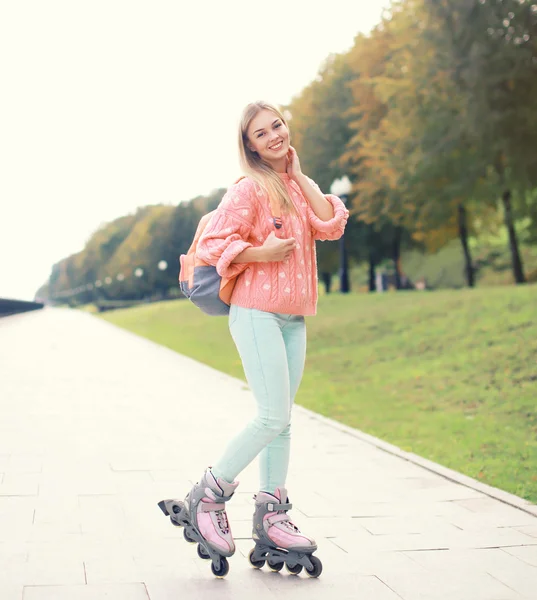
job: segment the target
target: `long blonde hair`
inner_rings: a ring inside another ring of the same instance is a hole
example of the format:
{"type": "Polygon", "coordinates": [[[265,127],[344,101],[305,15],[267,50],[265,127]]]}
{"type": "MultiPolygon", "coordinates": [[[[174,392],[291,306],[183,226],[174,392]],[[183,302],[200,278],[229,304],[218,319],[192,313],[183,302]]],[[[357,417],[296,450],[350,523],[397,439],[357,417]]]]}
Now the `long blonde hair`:
{"type": "Polygon", "coordinates": [[[261,159],[257,153],[252,151],[248,146],[248,129],[252,121],[261,110],[270,110],[280,119],[289,130],[288,125],[284,117],[276,107],[263,101],[258,101],[247,105],[243,111],[239,129],[239,151],[240,165],[244,174],[254,180],[270,199],[280,205],[284,212],[295,213],[296,210],[290,197],[284,182],[275,170],[266,162],[261,159]]]}

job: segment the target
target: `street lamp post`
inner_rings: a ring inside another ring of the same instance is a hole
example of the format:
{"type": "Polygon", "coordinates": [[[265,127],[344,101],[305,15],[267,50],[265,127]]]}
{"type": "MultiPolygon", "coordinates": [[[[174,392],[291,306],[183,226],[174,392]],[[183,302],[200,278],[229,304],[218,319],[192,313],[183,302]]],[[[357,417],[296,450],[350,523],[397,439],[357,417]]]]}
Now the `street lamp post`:
{"type": "Polygon", "coordinates": [[[144,295],[144,291],[142,287],[141,280],[142,276],[144,275],[144,271],[141,267],[137,267],[134,271],[134,275],[137,279],[138,280],[138,284],[136,285],[136,289],[137,297],[141,300],[143,299],[144,295]]]}
{"type": "MultiPolygon", "coordinates": [[[[157,281],[156,290],[160,295],[160,298],[165,298],[167,294],[167,288],[166,279],[158,277],[157,281]]],[[[160,260],[157,265],[159,270],[164,274],[164,273],[168,267],[168,264],[166,260],[160,260]]]]}
{"type": "MultiPolygon", "coordinates": [[[[339,271],[340,287],[340,293],[348,293],[350,290],[350,284],[348,272],[348,258],[345,241],[344,233],[340,239],[340,267],[339,271]]],[[[347,203],[348,195],[351,191],[352,185],[348,177],[345,174],[343,177],[334,181],[329,189],[331,193],[339,197],[345,205],[347,203]]]]}

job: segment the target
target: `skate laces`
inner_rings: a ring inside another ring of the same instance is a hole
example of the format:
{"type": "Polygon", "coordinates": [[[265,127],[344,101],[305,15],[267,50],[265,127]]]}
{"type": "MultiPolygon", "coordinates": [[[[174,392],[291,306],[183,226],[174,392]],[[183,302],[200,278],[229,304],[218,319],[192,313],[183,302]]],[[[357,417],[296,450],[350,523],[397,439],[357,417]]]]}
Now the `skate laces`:
{"type": "Polygon", "coordinates": [[[230,531],[227,515],[224,504],[218,502],[219,498],[211,488],[207,487],[205,490],[208,499],[213,501],[213,502],[207,503],[201,502],[207,506],[201,508],[205,512],[214,512],[215,514],[218,526],[223,534],[228,534],[230,531]],[[212,503],[216,502],[216,504],[212,503]]]}
{"type": "Polygon", "coordinates": [[[217,520],[218,525],[223,534],[228,534],[229,532],[229,525],[227,517],[227,514],[225,510],[220,510],[215,512],[215,513],[217,520]]]}
{"type": "Polygon", "coordinates": [[[282,519],[277,521],[275,519],[275,522],[279,522],[294,533],[300,533],[300,531],[298,527],[291,521],[289,516],[285,513],[280,516],[284,517],[282,519]]]}
{"type": "Polygon", "coordinates": [[[300,533],[300,531],[298,527],[289,519],[285,521],[283,521],[283,523],[287,528],[296,533],[300,533]]]}
{"type": "Polygon", "coordinates": [[[291,520],[285,509],[278,511],[268,519],[270,524],[272,525],[277,523],[281,523],[283,525],[291,531],[295,533],[300,533],[299,529],[291,520]]]}

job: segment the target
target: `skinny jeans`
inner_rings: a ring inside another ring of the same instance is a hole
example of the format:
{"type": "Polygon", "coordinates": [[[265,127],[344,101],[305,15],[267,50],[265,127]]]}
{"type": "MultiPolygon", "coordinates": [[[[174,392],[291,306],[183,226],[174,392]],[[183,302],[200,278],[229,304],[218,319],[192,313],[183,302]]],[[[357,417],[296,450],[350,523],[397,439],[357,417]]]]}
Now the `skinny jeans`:
{"type": "Polygon", "coordinates": [[[292,406],[303,375],[306,351],[306,324],[303,316],[274,313],[239,307],[232,304],[230,308],[229,323],[230,331],[241,358],[246,378],[257,403],[257,415],[231,442],[220,459],[212,468],[213,475],[232,483],[239,473],[259,455],[260,477],[260,490],[272,493],[279,487],[285,487],[290,455],[292,406]]]}

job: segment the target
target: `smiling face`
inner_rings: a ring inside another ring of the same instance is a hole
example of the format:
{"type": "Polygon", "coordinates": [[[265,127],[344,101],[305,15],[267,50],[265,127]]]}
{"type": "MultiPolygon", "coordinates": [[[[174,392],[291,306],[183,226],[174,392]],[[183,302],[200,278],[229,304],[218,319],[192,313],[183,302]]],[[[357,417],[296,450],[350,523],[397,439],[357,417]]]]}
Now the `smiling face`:
{"type": "Polygon", "coordinates": [[[257,113],[250,123],[247,132],[247,145],[250,150],[257,153],[261,159],[270,164],[276,170],[281,170],[283,164],[285,165],[286,156],[289,150],[290,138],[288,129],[282,119],[272,111],[267,109],[263,109],[257,113]]]}

